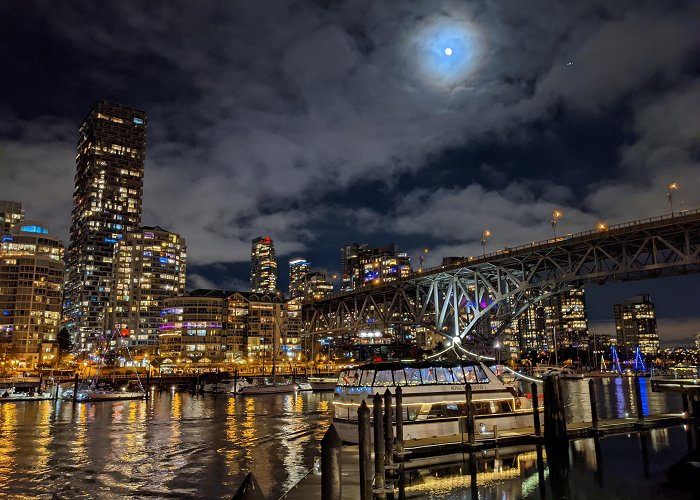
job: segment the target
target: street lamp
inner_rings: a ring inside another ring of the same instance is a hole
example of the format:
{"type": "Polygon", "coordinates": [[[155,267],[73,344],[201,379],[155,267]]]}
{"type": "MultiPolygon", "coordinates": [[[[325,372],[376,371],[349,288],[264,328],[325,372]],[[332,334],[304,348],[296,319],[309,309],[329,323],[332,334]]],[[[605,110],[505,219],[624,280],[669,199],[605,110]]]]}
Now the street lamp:
{"type": "Polygon", "coordinates": [[[489,238],[493,235],[492,234],[490,230],[487,229],[483,231],[481,241],[480,241],[482,248],[484,258],[486,254],[485,249],[487,244],[488,238],[489,238]]]}
{"type": "Polygon", "coordinates": [[[557,225],[559,220],[563,217],[563,213],[562,212],[558,210],[554,210],[552,214],[552,218],[550,221],[553,231],[554,239],[556,239],[556,227],[557,225]]]}
{"type": "Polygon", "coordinates": [[[424,259],[426,254],[429,253],[429,249],[428,248],[424,248],[423,251],[423,255],[422,253],[419,257],[420,265],[420,272],[424,271],[423,270],[423,265],[424,259]]]}
{"type": "Polygon", "coordinates": [[[607,231],[608,229],[608,225],[604,222],[599,222],[597,225],[597,229],[600,231],[607,231]]]}
{"type": "Polygon", "coordinates": [[[678,189],[678,185],[676,182],[672,182],[668,185],[667,198],[670,204],[671,211],[671,215],[673,215],[674,211],[673,210],[673,191],[678,189]]]}

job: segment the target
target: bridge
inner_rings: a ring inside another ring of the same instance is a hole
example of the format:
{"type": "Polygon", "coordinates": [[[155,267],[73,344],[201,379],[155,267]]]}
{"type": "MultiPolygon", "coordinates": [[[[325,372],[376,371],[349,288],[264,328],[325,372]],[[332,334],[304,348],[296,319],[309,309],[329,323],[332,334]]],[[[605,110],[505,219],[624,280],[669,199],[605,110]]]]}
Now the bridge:
{"type": "Polygon", "coordinates": [[[475,328],[487,317],[495,318],[501,326],[495,333],[496,338],[515,319],[533,305],[551,295],[590,283],[645,279],[700,272],[700,210],[689,211],[628,222],[510,248],[477,257],[468,257],[450,264],[418,271],[406,278],[374,286],[369,285],[347,292],[337,293],[325,299],[304,304],[303,315],[307,332],[355,337],[359,332],[370,330],[395,331],[403,326],[422,327],[457,342],[493,343],[494,333],[475,328]]]}

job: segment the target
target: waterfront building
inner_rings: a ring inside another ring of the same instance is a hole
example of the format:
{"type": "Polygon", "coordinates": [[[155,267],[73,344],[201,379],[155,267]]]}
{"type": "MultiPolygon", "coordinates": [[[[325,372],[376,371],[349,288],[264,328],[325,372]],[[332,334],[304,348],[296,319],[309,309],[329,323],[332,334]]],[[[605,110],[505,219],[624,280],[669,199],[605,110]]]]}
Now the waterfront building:
{"type": "Polygon", "coordinates": [[[51,346],[56,340],[60,324],[62,289],[65,267],[63,260],[64,247],[62,242],[50,233],[43,223],[36,221],[25,221],[3,237],[0,246],[0,337],[3,337],[7,349],[10,340],[13,348],[9,354],[19,361],[19,367],[33,368],[40,364],[52,364],[57,361],[56,352],[51,346]]]}
{"type": "Polygon", "coordinates": [[[700,332],[699,332],[694,335],[694,344],[696,349],[700,349],[700,332]]]}
{"type": "Polygon", "coordinates": [[[354,244],[344,246],[341,251],[342,290],[347,291],[366,285],[376,285],[407,277],[411,274],[412,270],[410,259],[407,254],[398,251],[398,246],[392,243],[384,247],[370,248],[365,244],[354,244]]]}
{"type": "Polygon", "coordinates": [[[276,293],[277,267],[274,244],[273,240],[268,236],[261,236],[252,240],[251,259],[251,272],[250,277],[251,291],[257,293],[276,293]]]}
{"type": "Polygon", "coordinates": [[[614,313],[618,352],[622,359],[633,360],[635,356],[637,346],[643,354],[656,355],[659,349],[659,340],[654,305],[648,294],[642,294],[631,298],[613,306],[614,313]]]}
{"type": "Polygon", "coordinates": [[[151,349],[158,345],[162,322],[161,314],[165,299],[178,295],[182,295],[185,291],[187,254],[185,241],[180,235],[157,226],[143,228],[129,233],[115,245],[115,286],[113,298],[111,330],[132,348],[151,349]]]}
{"type": "Polygon", "coordinates": [[[588,328],[584,288],[573,288],[553,295],[543,301],[543,310],[545,318],[545,330],[551,335],[556,335],[557,349],[569,347],[588,348],[588,328]]]}
{"type": "Polygon", "coordinates": [[[184,295],[164,299],[162,314],[163,322],[160,328],[159,364],[164,367],[177,370],[205,368],[210,365],[224,360],[223,344],[224,324],[227,314],[227,298],[231,292],[212,290],[195,290],[184,295]]]}
{"type": "Polygon", "coordinates": [[[290,297],[293,298],[301,297],[303,293],[302,283],[305,277],[310,270],[310,263],[304,259],[298,258],[289,261],[289,289],[290,297]]]}
{"type": "Polygon", "coordinates": [[[141,218],[146,132],[146,113],[117,103],[99,101],[81,124],[76,159],[76,170],[70,233],[70,243],[67,254],[67,276],[64,295],[64,313],[66,324],[77,350],[89,351],[95,349],[99,340],[108,330],[108,311],[112,300],[114,246],[128,233],[137,230],[141,223],[141,218]]]}
{"type": "Polygon", "coordinates": [[[21,202],[8,201],[4,200],[0,200],[0,236],[9,235],[12,228],[20,224],[24,218],[24,212],[22,208],[21,202]]]}
{"type": "Polygon", "coordinates": [[[546,330],[546,319],[542,303],[534,303],[524,312],[517,318],[517,337],[519,340],[519,349],[521,353],[547,351],[552,343],[551,336],[547,339],[546,330]]]}

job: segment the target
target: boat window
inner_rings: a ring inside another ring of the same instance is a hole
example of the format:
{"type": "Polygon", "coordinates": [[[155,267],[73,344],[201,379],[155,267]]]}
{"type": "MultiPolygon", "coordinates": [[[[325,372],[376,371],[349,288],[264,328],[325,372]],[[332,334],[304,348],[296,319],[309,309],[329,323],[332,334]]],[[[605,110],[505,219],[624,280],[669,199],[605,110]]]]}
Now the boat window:
{"type": "Polygon", "coordinates": [[[475,371],[478,383],[489,383],[489,379],[488,377],[481,366],[474,366],[475,371]]]}
{"type": "Polygon", "coordinates": [[[360,372],[361,376],[360,377],[360,381],[359,385],[364,386],[371,386],[373,382],[375,371],[373,370],[361,370],[360,372]]]}
{"type": "Polygon", "coordinates": [[[501,413],[508,413],[513,411],[512,407],[512,403],[511,400],[503,400],[498,402],[498,405],[501,413]]]}
{"type": "Polygon", "coordinates": [[[422,380],[422,384],[433,384],[437,383],[435,375],[435,371],[433,367],[429,368],[424,368],[420,369],[420,373],[422,380]]]}
{"type": "Polygon", "coordinates": [[[422,383],[419,369],[415,368],[408,368],[408,367],[404,369],[406,378],[408,385],[419,385],[422,383]]]}
{"type": "Polygon", "coordinates": [[[339,376],[338,380],[337,385],[345,386],[349,386],[358,385],[358,375],[356,371],[342,371],[339,376]]]}
{"type": "Polygon", "coordinates": [[[373,386],[393,386],[392,370],[380,370],[382,371],[377,371],[374,379],[373,386]]]}
{"type": "Polygon", "coordinates": [[[400,370],[394,370],[393,373],[394,381],[395,385],[400,386],[407,385],[406,375],[404,370],[402,369],[398,369],[400,370]]]}
{"type": "Polygon", "coordinates": [[[439,367],[434,369],[436,377],[438,383],[452,383],[452,378],[449,372],[449,368],[439,367]]]}
{"type": "Polygon", "coordinates": [[[474,401],[473,404],[476,411],[476,415],[484,415],[492,413],[491,402],[489,401],[474,401]]]}
{"type": "Polygon", "coordinates": [[[484,371],[480,366],[464,366],[465,379],[467,383],[488,383],[489,380],[484,371]]]}
{"type": "Polygon", "coordinates": [[[457,367],[450,368],[451,375],[456,383],[463,384],[465,383],[465,378],[464,373],[461,366],[455,366],[457,367]]]}

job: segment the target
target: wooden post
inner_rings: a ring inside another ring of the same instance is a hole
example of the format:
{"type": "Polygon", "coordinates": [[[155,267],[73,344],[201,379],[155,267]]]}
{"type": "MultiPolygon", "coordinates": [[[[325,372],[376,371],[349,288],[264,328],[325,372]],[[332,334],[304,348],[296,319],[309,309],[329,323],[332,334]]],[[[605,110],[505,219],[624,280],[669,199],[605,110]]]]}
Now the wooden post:
{"type": "Polygon", "coordinates": [[[589,394],[591,410],[592,420],[592,425],[594,429],[598,429],[598,419],[596,397],[593,379],[589,379],[589,394]]]}
{"type": "Polygon", "coordinates": [[[74,384],[73,401],[74,403],[77,402],[78,388],[79,377],[77,373],[75,375],[74,384]]]}
{"type": "MultiPolygon", "coordinates": [[[[384,429],[385,451],[384,461],[385,463],[385,471],[389,474],[392,468],[394,449],[393,414],[392,407],[392,395],[388,387],[385,391],[383,399],[384,401],[384,429]]],[[[389,478],[385,478],[385,482],[387,486],[387,500],[393,500],[393,483],[389,478]]]]}
{"type": "Polygon", "coordinates": [[[321,496],[322,500],[341,500],[341,455],[342,441],[334,427],[331,423],[321,442],[321,496]]]}
{"type": "Polygon", "coordinates": [[[395,411],[396,429],[396,446],[395,448],[397,457],[397,461],[402,461],[403,453],[403,419],[402,396],[402,387],[397,387],[395,391],[396,407],[395,411]]]}
{"type": "Polygon", "coordinates": [[[359,458],[360,496],[361,500],[372,500],[372,477],[371,473],[372,469],[371,454],[371,434],[370,411],[364,399],[358,410],[358,430],[359,458]]]}
{"type": "Polygon", "coordinates": [[[637,415],[638,421],[642,422],[644,419],[643,406],[642,401],[640,384],[643,379],[636,375],[633,380],[633,388],[635,396],[635,401],[637,409],[637,415]]]}
{"type": "Polygon", "coordinates": [[[386,499],[385,482],[385,477],[384,456],[385,452],[384,445],[384,437],[382,413],[382,398],[377,392],[373,399],[374,451],[375,451],[374,468],[374,498],[381,500],[386,499]]]}
{"type": "Polygon", "coordinates": [[[475,443],[475,419],[472,401],[472,387],[468,382],[465,389],[466,397],[467,423],[467,427],[468,441],[471,445],[475,443]]]}
{"type": "Polygon", "coordinates": [[[536,436],[540,436],[541,434],[540,416],[539,409],[539,398],[537,384],[536,382],[532,382],[531,387],[532,397],[533,419],[534,430],[536,436]]]}
{"type": "Polygon", "coordinates": [[[544,431],[545,441],[561,443],[567,439],[567,433],[564,402],[563,400],[560,380],[558,374],[549,375],[544,378],[544,431]]]}

